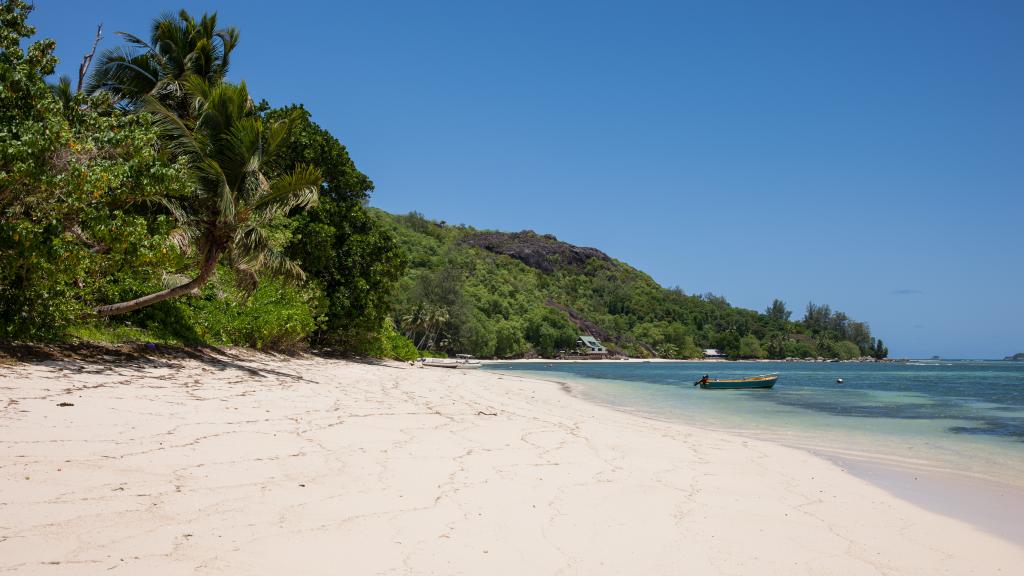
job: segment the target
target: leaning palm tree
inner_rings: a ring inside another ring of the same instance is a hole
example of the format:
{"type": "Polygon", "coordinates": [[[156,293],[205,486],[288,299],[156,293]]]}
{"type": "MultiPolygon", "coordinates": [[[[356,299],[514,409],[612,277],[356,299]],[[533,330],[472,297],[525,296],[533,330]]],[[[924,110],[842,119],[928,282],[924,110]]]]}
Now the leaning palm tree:
{"type": "Polygon", "coordinates": [[[181,81],[184,93],[189,97],[192,121],[187,122],[152,95],[145,97],[143,104],[164,134],[166,144],[173,154],[187,161],[194,184],[194,191],[180,202],[164,199],[179,224],[174,237],[182,247],[196,256],[199,272],[193,279],[167,289],[128,301],[94,308],[95,315],[106,316],[128,312],[196,290],[207,282],[222,258],[236,271],[243,287],[254,289],[258,273],[264,271],[302,278],[302,271],[273,246],[268,231],[273,221],[294,209],[309,207],[316,202],[322,179],[319,169],[298,164],[291,173],[270,180],[262,173],[280,151],[296,119],[290,118],[270,125],[254,112],[245,84],[210,83],[198,76],[188,76],[181,81]]]}
{"type": "Polygon", "coordinates": [[[228,70],[231,53],[238,43],[239,35],[235,27],[217,28],[217,14],[205,14],[197,21],[182,9],[177,15],[165,14],[153,20],[148,41],[129,33],[119,32],[128,45],[107,49],[101,54],[85,90],[90,94],[100,91],[107,91],[123,106],[134,109],[140,107],[147,97],[153,97],[181,116],[187,115],[189,102],[182,82],[189,76],[198,76],[213,84],[223,81],[228,70]]]}

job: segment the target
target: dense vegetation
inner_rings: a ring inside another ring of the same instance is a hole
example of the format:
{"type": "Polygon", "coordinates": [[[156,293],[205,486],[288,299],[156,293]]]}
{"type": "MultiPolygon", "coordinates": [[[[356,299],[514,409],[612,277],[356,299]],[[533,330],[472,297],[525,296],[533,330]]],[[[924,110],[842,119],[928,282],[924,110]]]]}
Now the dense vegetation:
{"type": "Polygon", "coordinates": [[[0,254],[0,339],[47,340],[84,337],[226,344],[288,348],[316,341],[382,355],[416,355],[387,322],[388,299],[405,263],[393,240],[363,208],[373,183],[356,169],[343,146],[298,105],[277,109],[255,104],[244,85],[226,82],[232,52],[241,39],[237,29],[219,27],[214,14],[195,19],[185,12],[155,19],[148,39],[123,33],[123,44],[100,53],[82,91],[72,92],[70,79],[47,85],[56,63],[50,39],[21,44],[35,33],[26,21],[32,7],[20,0],[4,0],[0,5],[0,254]]]}
{"type": "Polygon", "coordinates": [[[730,306],[724,298],[713,295],[686,295],[679,289],[665,289],[645,274],[594,249],[577,247],[529,231],[512,234],[487,232],[430,221],[417,213],[396,217],[379,212],[408,253],[411,267],[400,286],[396,302],[396,323],[418,346],[448,353],[465,352],[484,357],[552,356],[574,350],[577,334],[590,332],[616,351],[635,357],[700,358],[704,348],[715,348],[734,358],[826,357],[847,359],[865,356],[886,357],[885,344],[871,337],[869,327],[827,307],[808,304],[804,321],[794,322],[784,303],[777,299],[762,313],[730,306]]]}
{"type": "Polygon", "coordinates": [[[699,357],[702,348],[719,348],[734,358],[887,355],[883,344],[871,337],[868,327],[824,306],[809,305],[803,322],[793,322],[783,302],[775,301],[764,314],[732,307],[721,297],[663,289],[647,276],[593,249],[576,247],[531,233],[508,234],[445,226],[417,215],[393,216],[366,207],[374,184],[356,168],[341,142],[317,124],[301,105],[274,108],[250,95],[244,82],[228,82],[232,54],[242,37],[235,28],[218,26],[216,14],[194,18],[184,11],[155,19],[148,38],[122,33],[122,44],[101,52],[87,77],[88,55],[76,91],[68,77],[47,84],[56,64],[52,40],[31,41],[30,5],[20,0],[0,1],[0,339],[40,341],[73,339],[228,344],[284,349],[316,344],[368,355],[409,358],[426,353],[469,353],[482,357],[552,356],[573,349],[578,334],[591,333],[618,351],[634,356],[699,357]]]}

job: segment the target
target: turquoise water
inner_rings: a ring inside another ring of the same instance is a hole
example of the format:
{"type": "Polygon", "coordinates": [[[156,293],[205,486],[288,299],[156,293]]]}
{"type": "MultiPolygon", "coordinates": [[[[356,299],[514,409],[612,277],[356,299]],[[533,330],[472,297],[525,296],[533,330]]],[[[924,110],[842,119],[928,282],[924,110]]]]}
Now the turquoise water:
{"type": "Polygon", "coordinates": [[[970,475],[1024,487],[1024,363],[1001,361],[926,361],[903,363],[776,363],[730,362],[715,363],[626,361],[619,363],[508,363],[487,365],[487,369],[573,383],[576,393],[592,401],[652,416],[761,437],[831,455],[897,464],[904,467],[970,475]],[[712,378],[756,375],[770,372],[780,373],[778,384],[772,390],[718,391],[696,389],[692,383],[707,372],[712,378]]]}

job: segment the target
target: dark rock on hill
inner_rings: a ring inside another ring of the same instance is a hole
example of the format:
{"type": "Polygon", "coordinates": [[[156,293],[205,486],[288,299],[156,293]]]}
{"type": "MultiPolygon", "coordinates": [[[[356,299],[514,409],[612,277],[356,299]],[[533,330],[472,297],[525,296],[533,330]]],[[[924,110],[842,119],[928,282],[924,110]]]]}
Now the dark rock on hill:
{"type": "Polygon", "coordinates": [[[1024,361],[1024,352],[1020,353],[1018,353],[1011,356],[1008,356],[1003,359],[1005,360],[1024,361]]]}
{"type": "Polygon", "coordinates": [[[508,256],[520,261],[532,268],[547,272],[552,272],[566,268],[579,268],[592,259],[611,262],[611,257],[594,248],[576,246],[560,241],[554,235],[540,235],[528,230],[515,233],[493,232],[480,232],[472,233],[462,238],[461,243],[494,253],[508,256]]]}
{"type": "Polygon", "coordinates": [[[618,342],[618,339],[613,337],[610,333],[587,319],[580,313],[571,307],[560,304],[548,298],[545,303],[546,306],[565,312],[569,318],[577,327],[582,333],[589,334],[603,342],[613,341],[618,342]]]}

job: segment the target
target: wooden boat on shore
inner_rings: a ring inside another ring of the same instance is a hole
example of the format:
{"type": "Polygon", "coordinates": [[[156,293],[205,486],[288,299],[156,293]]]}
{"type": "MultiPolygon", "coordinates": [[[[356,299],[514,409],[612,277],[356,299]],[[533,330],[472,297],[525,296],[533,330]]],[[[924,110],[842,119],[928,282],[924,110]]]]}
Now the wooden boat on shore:
{"type": "Polygon", "coordinates": [[[476,369],[482,366],[481,362],[472,358],[472,356],[459,354],[455,359],[443,358],[421,358],[420,360],[423,366],[454,369],[476,369]]]}
{"type": "Polygon", "coordinates": [[[709,379],[706,375],[695,383],[695,386],[699,385],[703,389],[769,389],[773,387],[778,379],[778,373],[773,374],[766,374],[740,379],[709,379]]]}

